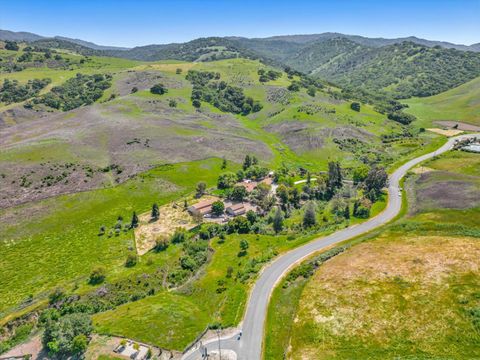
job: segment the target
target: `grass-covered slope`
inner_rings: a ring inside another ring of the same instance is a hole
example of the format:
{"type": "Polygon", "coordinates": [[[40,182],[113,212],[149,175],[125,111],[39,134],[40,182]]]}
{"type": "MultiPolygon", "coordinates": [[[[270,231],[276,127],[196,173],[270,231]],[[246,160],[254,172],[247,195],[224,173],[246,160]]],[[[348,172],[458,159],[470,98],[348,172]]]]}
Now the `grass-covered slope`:
{"type": "Polygon", "coordinates": [[[450,90],[431,97],[423,98],[415,98],[405,101],[409,106],[408,112],[414,114],[421,121],[430,126],[434,121],[450,121],[454,122],[458,121],[480,126],[480,76],[478,78],[450,90]]]}
{"type": "Polygon", "coordinates": [[[412,358],[475,358],[480,356],[479,316],[480,303],[478,299],[479,278],[480,198],[477,191],[480,179],[480,157],[475,154],[452,152],[430,161],[410,175],[406,183],[409,200],[408,214],[385,229],[359,240],[347,251],[323,264],[310,280],[300,278],[288,287],[276,289],[271,304],[267,326],[265,359],[276,359],[285,354],[291,359],[412,358]]]}

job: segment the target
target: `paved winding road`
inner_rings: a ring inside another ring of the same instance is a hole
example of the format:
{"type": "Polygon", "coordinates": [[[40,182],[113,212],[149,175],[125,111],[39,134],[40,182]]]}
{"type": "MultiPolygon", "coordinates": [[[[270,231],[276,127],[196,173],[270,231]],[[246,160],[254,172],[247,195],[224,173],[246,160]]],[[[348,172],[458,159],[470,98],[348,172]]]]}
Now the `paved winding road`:
{"type": "MultiPolygon", "coordinates": [[[[238,360],[261,360],[264,327],[270,295],[278,282],[293,266],[313,254],[333,244],[344,241],[365,233],[385,224],[394,218],[401,210],[402,200],[399,183],[408,170],[420,163],[435,156],[450,150],[457,140],[480,136],[480,134],[471,134],[451,138],[441,147],[433,152],[414,159],[406,163],[399,168],[390,176],[388,191],[389,199],[388,204],[384,211],[375,217],[361,224],[351,226],[325,237],[319,238],[300,247],[286,253],[279,257],[267,266],[260,275],[254,287],[247,305],[247,310],[243,321],[241,338],[237,335],[220,341],[221,348],[234,350],[238,356],[238,360]]],[[[183,359],[188,360],[202,359],[199,349],[185,353],[183,359]]],[[[218,349],[218,340],[204,344],[209,353],[218,349]]]]}

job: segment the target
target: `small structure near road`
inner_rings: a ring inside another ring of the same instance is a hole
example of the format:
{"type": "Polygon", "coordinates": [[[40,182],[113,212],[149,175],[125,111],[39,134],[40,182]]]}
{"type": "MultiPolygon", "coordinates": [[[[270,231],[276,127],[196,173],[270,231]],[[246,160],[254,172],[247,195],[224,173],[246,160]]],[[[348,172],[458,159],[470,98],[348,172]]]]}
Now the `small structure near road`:
{"type": "Polygon", "coordinates": [[[149,347],[145,345],[141,344],[128,340],[122,340],[122,343],[113,351],[118,354],[129,358],[133,360],[143,360],[147,359],[147,355],[149,354],[149,347]]]}
{"type": "Polygon", "coordinates": [[[463,147],[462,150],[464,151],[471,152],[480,153],[480,142],[478,143],[472,143],[463,147]]]}

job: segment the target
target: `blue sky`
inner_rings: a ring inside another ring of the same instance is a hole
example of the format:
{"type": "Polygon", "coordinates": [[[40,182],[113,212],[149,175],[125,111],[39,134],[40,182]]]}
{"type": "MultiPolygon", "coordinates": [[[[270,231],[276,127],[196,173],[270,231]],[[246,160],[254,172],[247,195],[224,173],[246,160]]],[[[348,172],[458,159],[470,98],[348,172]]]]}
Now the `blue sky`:
{"type": "Polygon", "coordinates": [[[330,31],[374,37],[399,37],[413,35],[423,38],[469,44],[480,42],[480,0],[382,0],[296,0],[292,1],[274,0],[156,0],[76,0],[0,0],[0,29],[32,32],[47,36],[59,35],[83,39],[105,45],[132,46],[186,41],[203,36],[229,36],[264,37],[273,35],[318,33],[330,31]]]}

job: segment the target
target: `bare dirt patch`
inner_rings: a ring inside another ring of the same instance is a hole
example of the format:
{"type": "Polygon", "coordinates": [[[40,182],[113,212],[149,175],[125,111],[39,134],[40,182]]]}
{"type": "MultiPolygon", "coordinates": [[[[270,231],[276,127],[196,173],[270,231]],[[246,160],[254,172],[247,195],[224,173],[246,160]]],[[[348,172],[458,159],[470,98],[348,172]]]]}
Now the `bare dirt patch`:
{"type": "Polygon", "coordinates": [[[423,166],[418,166],[411,170],[411,171],[416,174],[422,174],[430,172],[435,170],[431,168],[423,166]]]}
{"type": "Polygon", "coordinates": [[[135,87],[139,90],[145,90],[150,88],[154,85],[160,83],[164,85],[168,88],[178,88],[182,87],[182,82],[174,79],[168,76],[157,71],[128,71],[120,74],[118,80],[115,81],[115,89],[117,93],[121,96],[127,95],[131,93],[133,87],[135,87]]]}
{"type": "Polygon", "coordinates": [[[412,209],[416,209],[416,212],[435,208],[456,209],[466,209],[480,206],[480,184],[477,177],[456,174],[440,171],[430,171],[421,174],[415,184],[414,196],[415,200],[412,205],[412,209]]]}
{"type": "Polygon", "coordinates": [[[447,130],[438,128],[427,128],[426,130],[442,135],[449,137],[455,136],[460,134],[464,132],[462,130],[450,129],[447,130]]]}
{"type": "Polygon", "coordinates": [[[1,358],[9,359],[7,358],[11,357],[24,357],[30,355],[32,360],[48,359],[46,351],[43,351],[43,347],[41,339],[41,335],[36,335],[30,339],[26,342],[18,345],[13,348],[6,353],[0,355],[1,358]]]}
{"type": "Polygon", "coordinates": [[[374,135],[365,130],[350,126],[340,126],[336,128],[326,128],[315,122],[301,121],[284,121],[265,126],[265,130],[279,135],[286,144],[295,152],[300,153],[320,149],[324,146],[327,139],[331,138],[335,138],[340,140],[353,138],[366,141],[374,135]]]}
{"type": "Polygon", "coordinates": [[[188,112],[183,110],[169,108],[167,100],[152,100],[130,95],[110,102],[80,108],[66,113],[56,112],[32,120],[29,115],[21,120],[17,119],[14,125],[0,127],[0,208],[12,206],[26,202],[63,194],[94,189],[121,183],[135,175],[160,164],[200,160],[210,157],[223,157],[240,163],[246,153],[256,154],[258,158],[268,159],[273,155],[266,144],[254,139],[257,135],[252,131],[244,128],[236,118],[228,114],[215,114],[205,111],[188,112]],[[73,163],[78,171],[66,171],[63,167],[68,163],[73,163]],[[119,166],[116,170],[104,172],[100,170],[112,165],[119,166]],[[86,174],[83,167],[92,167],[94,172],[86,174]]]}
{"type": "Polygon", "coordinates": [[[456,125],[458,130],[469,131],[480,131],[480,126],[478,126],[462,122],[446,120],[441,120],[443,121],[435,121],[434,123],[444,127],[454,128],[456,125]]]}

